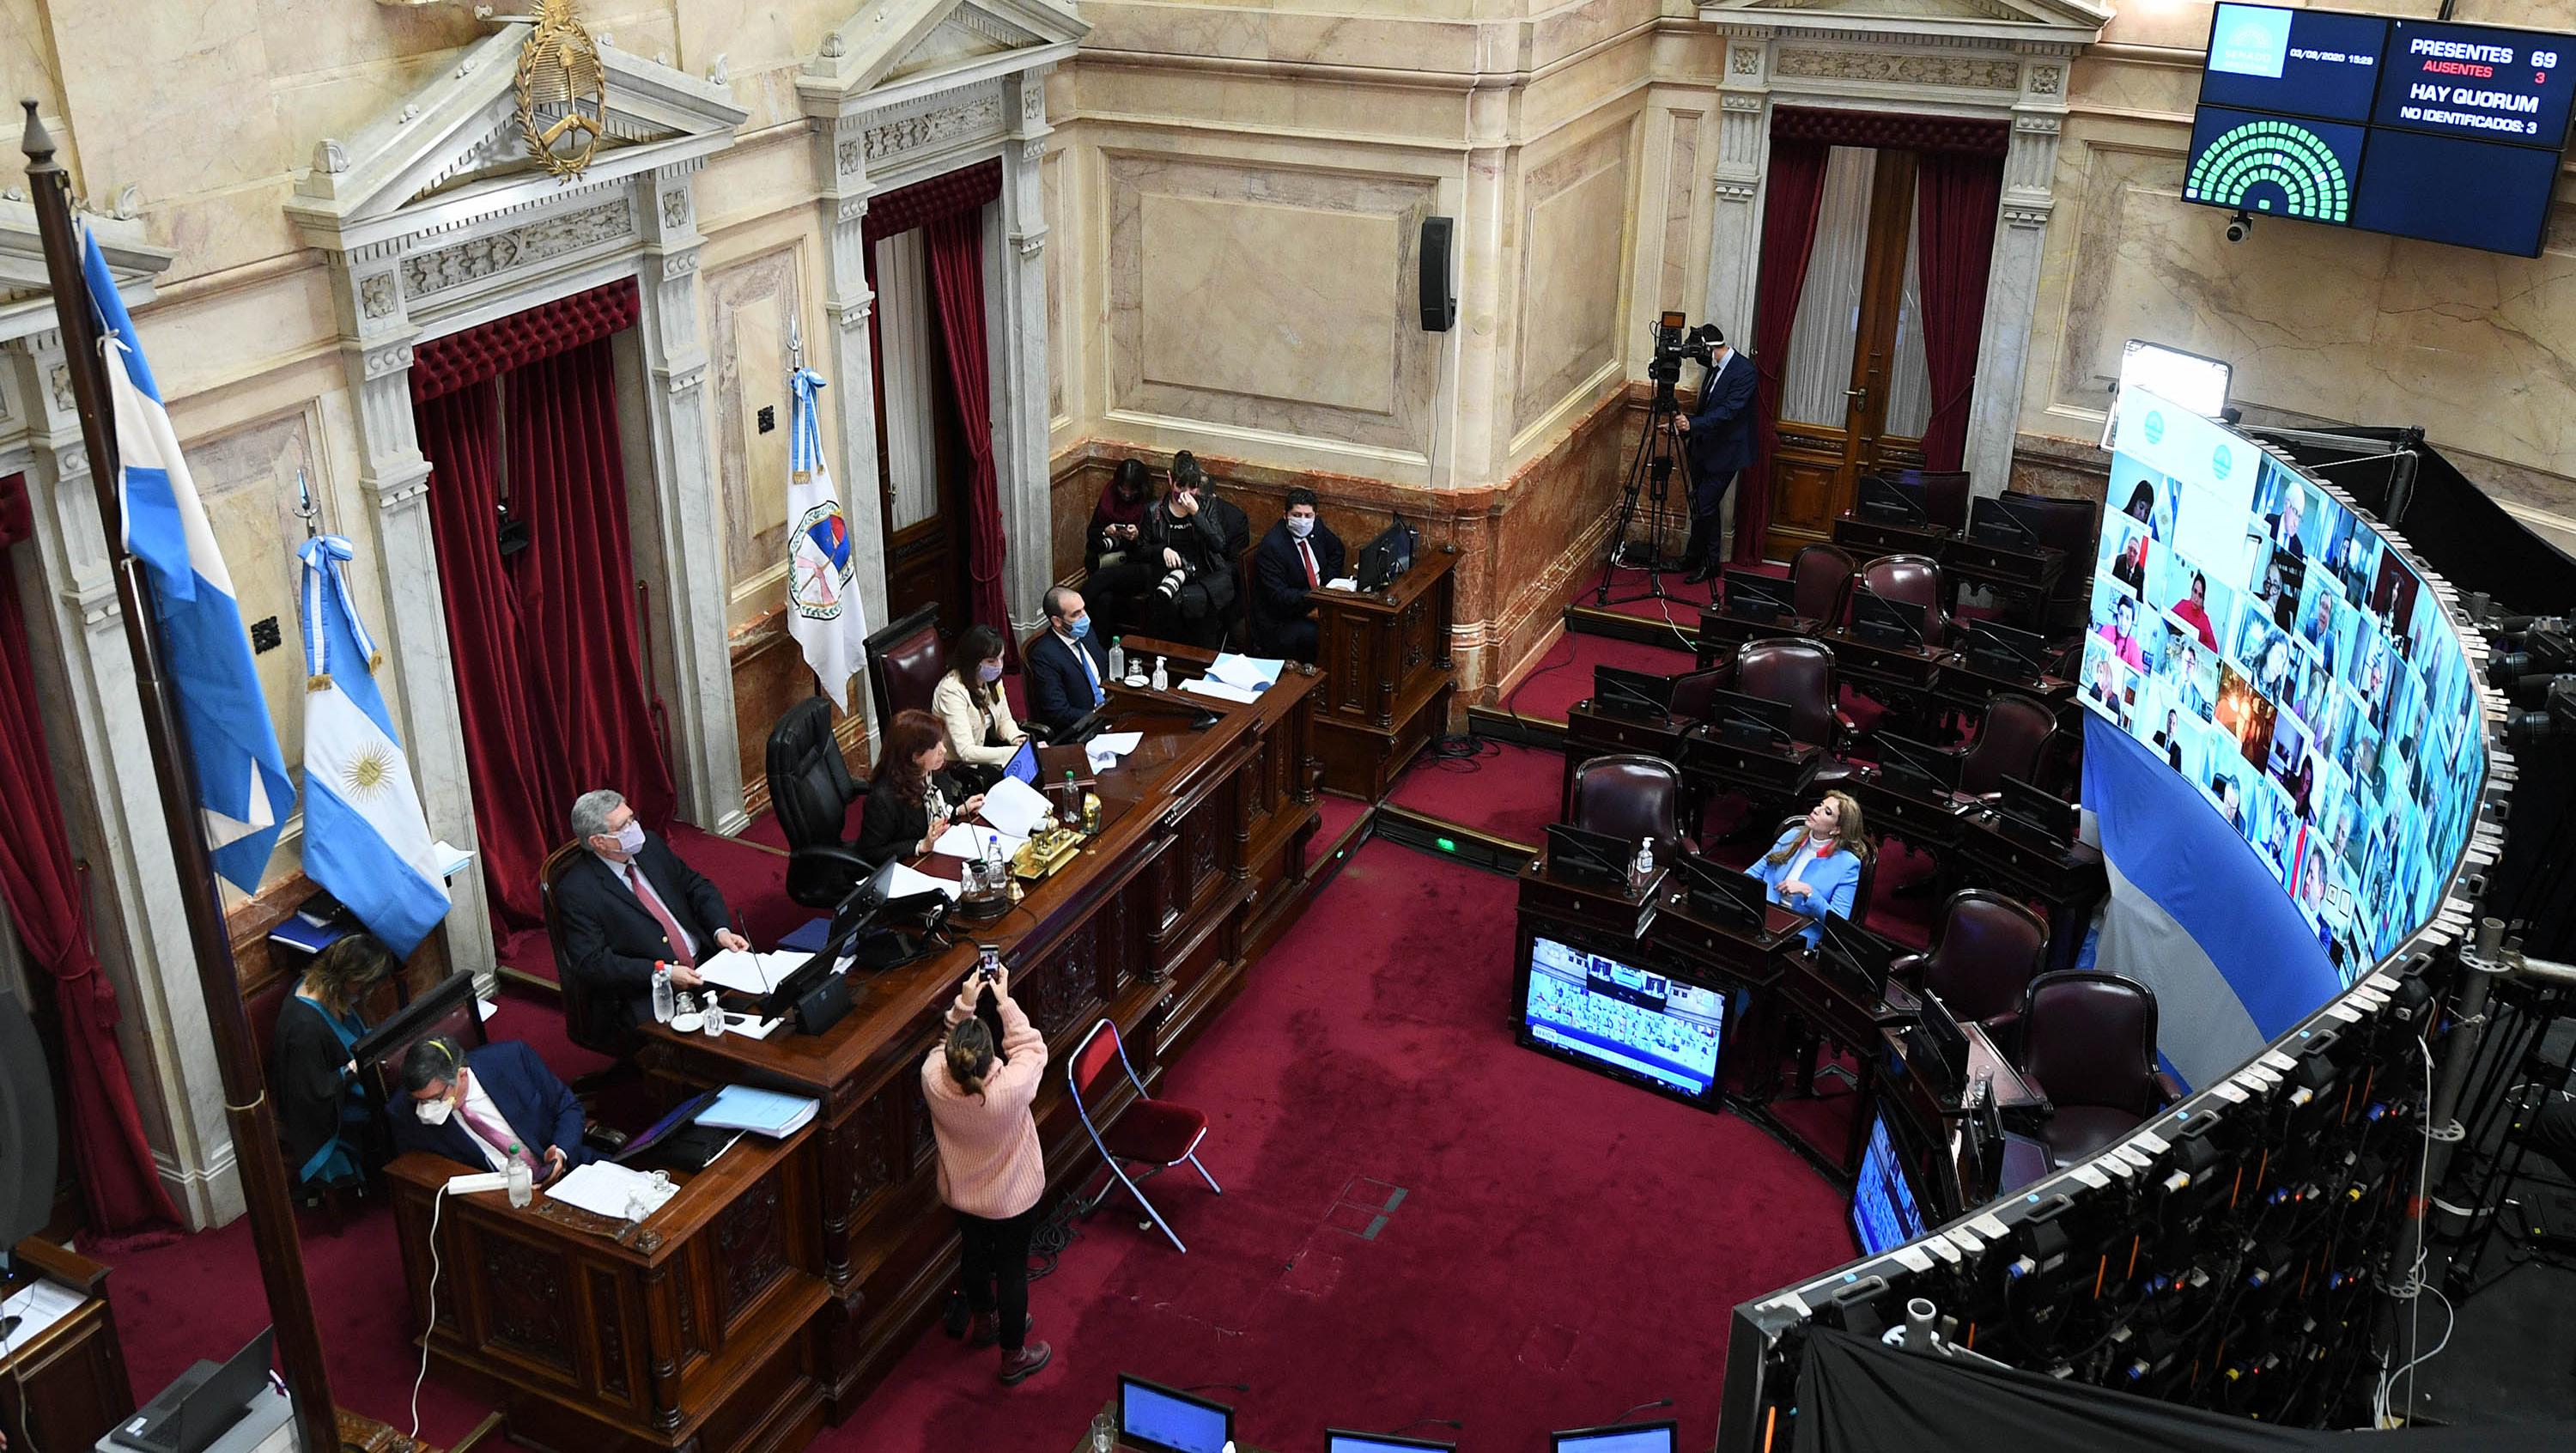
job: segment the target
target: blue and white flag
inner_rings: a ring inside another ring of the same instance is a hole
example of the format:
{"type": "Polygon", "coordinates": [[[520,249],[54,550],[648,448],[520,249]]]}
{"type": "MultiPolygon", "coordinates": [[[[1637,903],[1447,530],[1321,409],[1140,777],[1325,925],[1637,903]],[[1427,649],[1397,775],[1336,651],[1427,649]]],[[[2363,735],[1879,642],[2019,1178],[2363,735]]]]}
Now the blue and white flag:
{"type": "Polygon", "coordinates": [[[307,672],[304,748],[305,822],[302,855],[306,873],[356,915],[397,957],[406,957],[448,911],[451,904],[408,763],[371,672],[381,659],[349,595],[343,565],[353,552],[346,538],[327,535],[308,540],[297,552],[303,564],[300,604],[307,672]]]}
{"type": "Polygon", "coordinates": [[[848,710],[847,683],[861,665],[866,628],[862,604],[855,586],[850,531],[829,472],[821,435],[815,397],[826,381],[811,369],[797,368],[791,378],[791,480],[787,491],[788,565],[788,628],[810,666],[839,709],[848,710]]]}
{"type": "Polygon", "coordinates": [[[150,572],[165,658],[193,763],[206,840],[216,874],[246,893],[255,893],[294,798],[229,576],[136,334],[96,240],[83,230],[84,271],[100,336],[122,472],[118,481],[127,547],[150,572]]]}

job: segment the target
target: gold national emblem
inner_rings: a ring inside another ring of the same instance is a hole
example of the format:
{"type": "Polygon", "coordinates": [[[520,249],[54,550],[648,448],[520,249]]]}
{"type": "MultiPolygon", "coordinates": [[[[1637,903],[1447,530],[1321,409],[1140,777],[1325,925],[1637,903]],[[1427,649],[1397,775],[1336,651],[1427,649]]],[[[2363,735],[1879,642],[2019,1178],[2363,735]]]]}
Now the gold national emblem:
{"type": "Polygon", "coordinates": [[[537,23],[521,50],[515,80],[516,118],[531,155],[551,174],[566,181],[581,174],[593,159],[605,134],[606,88],[604,68],[594,42],[572,13],[572,0],[541,0],[537,23]]]}
{"type": "Polygon", "coordinates": [[[355,801],[369,800],[384,791],[393,771],[393,760],[381,745],[371,744],[360,749],[342,766],[340,787],[344,795],[355,801]]]}

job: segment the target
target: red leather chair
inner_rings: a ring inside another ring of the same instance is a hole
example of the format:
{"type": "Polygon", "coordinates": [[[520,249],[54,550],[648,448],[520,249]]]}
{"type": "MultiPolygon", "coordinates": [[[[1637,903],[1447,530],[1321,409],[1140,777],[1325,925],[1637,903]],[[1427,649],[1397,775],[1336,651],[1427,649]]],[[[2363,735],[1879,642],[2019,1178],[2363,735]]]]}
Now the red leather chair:
{"type": "Polygon", "coordinates": [[[921,607],[866,637],[863,646],[871,697],[876,713],[877,741],[882,742],[897,713],[907,709],[930,710],[937,683],[947,667],[944,644],[940,636],[938,607],[935,603],[921,607]]]}
{"type": "Polygon", "coordinates": [[[1792,711],[1791,734],[1800,742],[1824,747],[1832,759],[1821,766],[1816,781],[1829,785],[1850,776],[1850,767],[1841,759],[1854,726],[1837,705],[1834,659],[1829,646],[1806,638],[1773,638],[1745,642],[1739,649],[1733,668],[1735,692],[1787,705],[1792,711]]]}
{"type": "Polygon", "coordinates": [[[1971,477],[1967,471],[1924,471],[1907,471],[1923,488],[1926,512],[1933,524],[1958,532],[1966,530],[1972,487],[1971,477]]]}
{"type": "Polygon", "coordinates": [[[1673,678],[1669,715],[1680,720],[1701,721],[1709,717],[1714,690],[1727,687],[1732,674],[1730,666],[1722,665],[1679,675],[1673,678]]]}
{"type": "MultiPolygon", "coordinates": [[[[1949,643],[1951,622],[1944,604],[1944,583],[1939,564],[1929,556],[1913,553],[1900,553],[1877,558],[1861,568],[1857,578],[1859,585],[1892,602],[1916,604],[1924,609],[1926,643],[1936,647],[1949,643]]],[[[1856,586],[1851,595],[1855,600],[1860,592],[1856,586]]]]}
{"type": "Polygon", "coordinates": [[[1641,754],[1614,754],[1592,758],[1576,769],[1571,802],[1571,825],[1632,842],[1652,837],[1658,861],[1668,862],[1681,852],[1697,853],[1696,843],[1682,833],[1679,824],[1681,789],[1678,770],[1662,759],[1641,754]]]}
{"type": "MultiPolygon", "coordinates": [[[[1184,1255],[1187,1248],[1126,1171],[1129,1164],[1147,1164],[1157,1171],[1188,1161],[1216,1195],[1223,1191],[1195,1154],[1209,1127],[1205,1115],[1197,1109],[1150,1097],[1126,1056],[1114,1021],[1101,1019],[1073,1052],[1068,1065],[1068,1084],[1081,1122],[1112,1173],[1144,1209],[1150,1219],[1184,1255]],[[1105,1133],[1094,1119],[1087,1098],[1114,1058],[1137,1097],[1105,1133]]],[[[1086,1204],[1086,1212],[1108,1193],[1105,1185],[1101,1196],[1086,1204]]]]}
{"type": "Polygon", "coordinates": [[[2009,776],[2036,782],[2042,752],[2058,729],[2054,711],[2036,699],[2007,691],[1990,698],[1976,734],[1961,763],[1959,791],[1975,796],[2000,791],[2002,778],[2009,776]]]}
{"type": "Polygon", "coordinates": [[[2080,789],[2082,758],[2082,732],[2059,730],[2043,741],[2034,764],[2034,775],[2027,779],[2042,791],[2067,801],[2077,800],[2080,789]]]}
{"type": "Polygon", "coordinates": [[[2030,982],[2022,1015],[2018,1065],[2048,1098],[2053,1109],[2040,1135],[2055,1169],[2096,1157],[2179,1096],[2179,1087],[2156,1067],[2157,1009],[2153,991],[2132,979],[2096,971],[2068,970],[2044,973],[2030,982]]]}
{"type": "Polygon", "coordinates": [[[1789,569],[1794,613],[1810,621],[1831,622],[1841,619],[1852,578],[1859,568],[1851,555],[1836,545],[1820,543],[1803,547],[1793,558],[1789,569]]]}
{"type": "Polygon", "coordinates": [[[2021,903],[1983,889],[1964,889],[1948,899],[1929,953],[1900,957],[1892,967],[1895,977],[1936,994],[1958,1019],[1979,1022],[2001,1045],[2013,1042],[2030,983],[2043,967],[2048,938],[2046,923],[2021,903]]]}

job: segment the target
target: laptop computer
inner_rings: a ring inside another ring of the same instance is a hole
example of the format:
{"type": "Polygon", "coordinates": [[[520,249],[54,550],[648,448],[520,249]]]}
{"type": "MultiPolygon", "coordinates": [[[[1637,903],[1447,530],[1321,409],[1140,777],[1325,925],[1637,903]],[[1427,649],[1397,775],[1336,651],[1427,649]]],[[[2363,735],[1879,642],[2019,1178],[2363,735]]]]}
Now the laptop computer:
{"type": "Polygon", "coordinates": [[[145,1453],[202,1453],[243,1417],[269,1379],[274,1328],[264,1328],[225,1364],[200,1360],[151,1401],[109,1433],[111,1442],[145,1453]]]}

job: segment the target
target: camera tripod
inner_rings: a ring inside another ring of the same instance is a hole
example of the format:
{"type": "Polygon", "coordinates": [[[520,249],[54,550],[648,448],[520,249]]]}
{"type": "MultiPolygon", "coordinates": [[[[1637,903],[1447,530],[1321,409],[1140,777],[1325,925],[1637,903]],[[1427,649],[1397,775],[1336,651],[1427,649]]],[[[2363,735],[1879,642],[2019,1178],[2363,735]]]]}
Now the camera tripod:
{"type": "MultiPolygon", "coordinates": [[[[1597,606],[1651,599],[1670,600],[1661,576],[1676,566],[1666,560],[1663,548],[1671,480],[1679,465],[1685,506],[1689,503],[1690,483],[1687,461],[1677,447],[1675,423],[1680,416],[1672,379],[1658,378],[1649,413],[1623,487],[1603,574],[1595,595],[1597,606]],[[1643,573],[1642,592],[1611,599],[1615,573],[1624,568],[1643,573]],[[1642,539],[1630,539],[1638,518],[1641,492],[1647,503],[1647,520],[1642,539]]],[[[1718,542],[1710,540],[1706,547],[1714,552],[1718,542]]]]}

